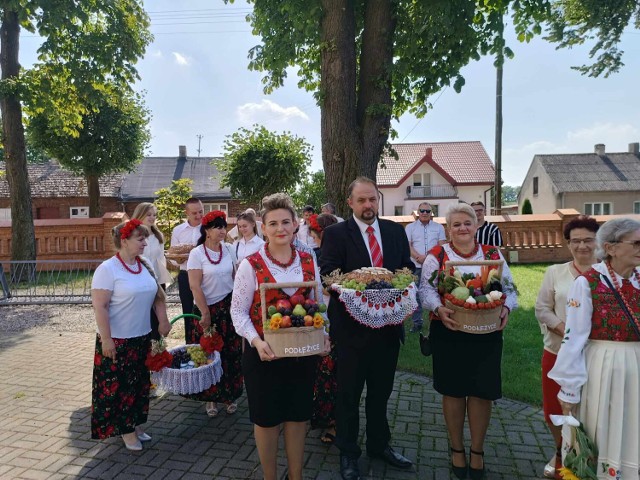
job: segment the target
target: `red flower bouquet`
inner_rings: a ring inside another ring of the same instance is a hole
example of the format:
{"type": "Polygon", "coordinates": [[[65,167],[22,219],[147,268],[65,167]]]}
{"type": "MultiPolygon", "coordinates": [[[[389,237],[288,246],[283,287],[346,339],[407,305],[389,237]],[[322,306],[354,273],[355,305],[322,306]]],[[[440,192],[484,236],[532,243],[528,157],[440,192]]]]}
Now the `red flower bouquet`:
{"type": "Polygon", "coordinates": [[[224,342],[221,335],[216,332],[214,332],[212,327],[209,327],[200,338],[200,345],[206,354],[209,355],[216,351],[220,352],[224,346],[224,342]]]}
{"type": "Polygon", "coordinates": [[[166,350],[164,339],[158,340],[151,340],[151,348],[144,363],[151,372],[157,372],[167,367],[171,366],[173,359],[173,355],[166,350]]]}

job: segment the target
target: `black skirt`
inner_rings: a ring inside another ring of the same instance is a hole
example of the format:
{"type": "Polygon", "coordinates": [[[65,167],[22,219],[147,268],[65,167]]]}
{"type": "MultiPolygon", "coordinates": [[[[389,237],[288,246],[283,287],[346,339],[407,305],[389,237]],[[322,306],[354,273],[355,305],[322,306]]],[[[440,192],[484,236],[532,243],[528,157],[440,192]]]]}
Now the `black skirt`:
{"type": "Polygon", "coordinates": [[[311,417],[313,409],[313,390],[318,356],[312,356],[293,358],[283,358],[273,361],[261,361],[256,349],[252,347],[245,340],[242,361],[242,367],[247,395],[251,422],[261,427],[270,428],[287,421],[296,422],[308,421],[311,417]]]}
{"type": "Polygon", "coordinates": [[[501,386],[501,363],[503,340],[502,331],[485,334],[470,334],[447,329],[441,321],[433,320],[430,327],[430,335],[432,347],[434,388],[440,394],[458,398],[470,396],[488,400],[495,400],[502,397],[501,386]]]}

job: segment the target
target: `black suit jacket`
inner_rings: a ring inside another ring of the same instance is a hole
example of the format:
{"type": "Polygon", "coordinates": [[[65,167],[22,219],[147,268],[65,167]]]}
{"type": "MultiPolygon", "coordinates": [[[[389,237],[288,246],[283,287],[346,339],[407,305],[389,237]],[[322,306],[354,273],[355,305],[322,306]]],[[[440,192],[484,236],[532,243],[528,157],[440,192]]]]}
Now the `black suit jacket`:
{"type": "MultiPolygon", "coordinates": [[[[329,274],[339,267],[344,274],[359,268],[371,266],[369,252],[357,223],[352,217],[349,220],[332,225],[325,229],[323,233],[320,262],[321,275],[329,274]]],[[[351,318],[344,306],[338,299],[337,294],[333,293],[331,299],[328,310],[331,336],[338,342],[344,342],[358,346],[364,346],[372,335],[386,335],[390,341],[404,340],[404,330],[402,326],[374,329],[364,326],[351,318]]],[[[400,224],[387,220],[378,219],[382,242],[383,260],[383,266],[393,272],[398,269],[406,267],[413,271],[415,267],[410,258],[410,250],[408,240],[404,229],[400,224]]]]}

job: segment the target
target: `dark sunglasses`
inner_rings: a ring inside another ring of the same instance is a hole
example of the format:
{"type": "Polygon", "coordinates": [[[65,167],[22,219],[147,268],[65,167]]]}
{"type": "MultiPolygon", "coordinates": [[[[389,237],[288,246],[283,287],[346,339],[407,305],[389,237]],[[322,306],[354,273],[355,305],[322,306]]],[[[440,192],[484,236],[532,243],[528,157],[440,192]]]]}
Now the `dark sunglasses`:
{"type": "Polygon", "coordinates": [[[422,213],[431,213],[431,210],[427,209],[419,209],[419,212],[422,213]]]}

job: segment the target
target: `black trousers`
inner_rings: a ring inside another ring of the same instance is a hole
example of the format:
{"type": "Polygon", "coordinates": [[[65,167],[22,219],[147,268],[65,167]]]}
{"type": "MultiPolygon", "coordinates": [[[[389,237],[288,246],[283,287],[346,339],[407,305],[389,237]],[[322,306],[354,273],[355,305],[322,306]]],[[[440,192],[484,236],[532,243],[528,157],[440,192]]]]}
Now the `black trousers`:
{"type": "Polygon", "coordinates": [[[359,405],[365,382],[367,386],[367,394],[365,403],[366,421],[366,447],[368,452],[376,454],[381,452],[389,445],[390,433],[387,417],[387,402],[392,392],[400,345],[399,340],[395,334],[390,338],[382,332],[373,332],[369,341],[362,348],[336,341],[337,357],[337,379],[338,387],[336,405],[336,445],[340,450],[341,454],[353,458],[358,458],[362,452],[358,444],[359,424],[359,405]]]}
{"type": "MultiPolygon", "coordinates": [[[[188,273],[184,270],[180,270],[178,277],[179,296],[181,301],[182,309],[183,314],[187,313],[189,314],[193,313],[194,303],[193,295],[189,285],[188,273]]],[[[191,329],[192,331],[192,322],[185,322],[185,342],[189,344],[189,340],[192,336],[191,329]]]]}
{"type": "MultiPolygon", "coordinates": [[[[159,340],[161,336],[158,331],[159,325],[159,321],[156,314],[153,305],[151,308],[150,315],[151,331],[150,338],[153,340],[159,340]]],[[[166,291],[166,285],[161,283],[161,287],[166,291]]]]}

